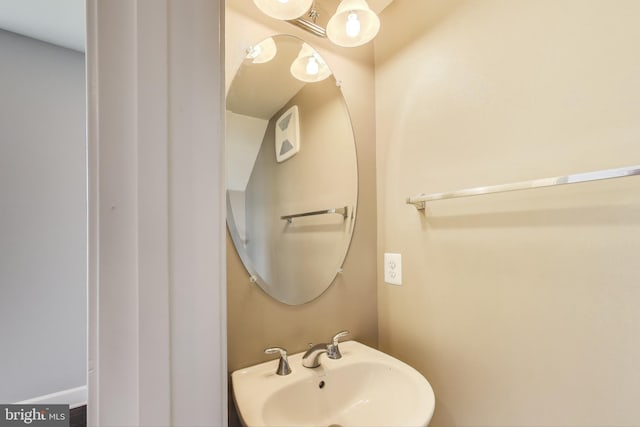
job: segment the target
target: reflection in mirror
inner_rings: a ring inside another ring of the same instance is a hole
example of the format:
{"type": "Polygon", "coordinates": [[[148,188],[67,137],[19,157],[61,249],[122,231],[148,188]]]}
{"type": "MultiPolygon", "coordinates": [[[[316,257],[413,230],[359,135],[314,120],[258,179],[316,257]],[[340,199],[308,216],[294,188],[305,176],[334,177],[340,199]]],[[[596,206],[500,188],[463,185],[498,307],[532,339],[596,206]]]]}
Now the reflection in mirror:
{"type": "Polygon", "coordinates": [[[236,249],[249,273],[266,293],[284,303],[293,305],[308,302],[322,294],[332,283],[341,267],[349,247],[354,226],[357,201],[357,159],[352,127],[344,99],[326,62],[311,46],[292,36],[280,35],[266,39],[248,50],[247,56],[234,78],[227,96],[227,222],[236,249]]]}

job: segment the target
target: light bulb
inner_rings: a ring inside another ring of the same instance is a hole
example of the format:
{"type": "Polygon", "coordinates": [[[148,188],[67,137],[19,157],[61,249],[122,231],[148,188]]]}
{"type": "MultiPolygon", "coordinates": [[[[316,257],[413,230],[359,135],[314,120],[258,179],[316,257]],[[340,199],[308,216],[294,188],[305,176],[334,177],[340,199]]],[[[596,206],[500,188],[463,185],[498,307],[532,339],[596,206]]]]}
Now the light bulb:
{"type": "Polygon", "coordinates": [[[274,38],[269,37],[258,44],[254,46],[247,48],[246,53],[245,59],[249,61],[254,64],[260,64],[268,62],[272,60],[275,56],[277,52],[277,48],[273,39],[274,38]]]}
{"type": "Polygon", "coordinates": [[[254,59],[258,57],[262,52],[262,48],[259,43],[258,45],[251,47],[247,49],[247,58],[252,59],[254,59]]]}
{"type": "Polygon", "coordinates": [[[353,47],[360,46],[372,40],[378,32],[380,27],[379,17],[369,7],[366,0],[342,0],[333,16],[329,20],[326,27],[326,34],[330,41],[339,46],[344,47],[353,47]]]}
{"type": "Polygon", "coordinates": [[[360,22],[356,13],[352,11],[349,14],[347,18],[345,31],[348,36],[352,38],[356,37],[360,34],[361,26],[360,22]]]}
{"type": "Polygon", "coordinates": [[[309,75],[317,75],[319,72],[319,65],[315,57],[311,56],[308,60],[306,67],[306,73],[309,75]]]}

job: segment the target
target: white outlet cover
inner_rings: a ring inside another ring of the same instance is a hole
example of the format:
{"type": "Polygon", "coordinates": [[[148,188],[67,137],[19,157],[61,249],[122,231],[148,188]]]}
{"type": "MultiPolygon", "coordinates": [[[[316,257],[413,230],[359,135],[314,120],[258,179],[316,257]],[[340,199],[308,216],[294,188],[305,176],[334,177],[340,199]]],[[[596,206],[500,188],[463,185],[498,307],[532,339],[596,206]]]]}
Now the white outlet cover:
{"type": "Polygon", "coordinates": [[[393,253],[384,253],[384,279],[386,283],[394,285],[402,285],[402,265],[401,254],[393,253]]]}

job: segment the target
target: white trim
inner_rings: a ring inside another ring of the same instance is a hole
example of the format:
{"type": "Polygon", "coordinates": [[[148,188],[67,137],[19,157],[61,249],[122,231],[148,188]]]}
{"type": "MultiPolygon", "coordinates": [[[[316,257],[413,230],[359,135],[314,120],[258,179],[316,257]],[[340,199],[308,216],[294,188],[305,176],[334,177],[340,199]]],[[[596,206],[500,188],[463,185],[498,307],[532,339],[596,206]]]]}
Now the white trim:
{"type": "Polygon", "coordinates": [[[98,120],[97,84],[98,80],[98,21],[97,0],[86,0],[86,21],[85,28],[86,34],[85,58],[87,124],[86,128],[87,148],[86,156],[87,172],[87,278],[88,290],[87,294],[88,346],[87,351],[88,355],[87,378],[88,388],[87,399],[88,403],[87,414],[87,425],[96,427],[99,423],[99,406],[98,345],[99,341],[98,330],[98,264],[99,255],[98,228],[99,223],[98,208],[98,187],[98,135],[99,131],[98,120]]]}
{"type": "Polygon", "coordinates": [[[116,2],[88,0],[87,14],[89,231],[89,400],[87,421],[89,426],[173,425],[220,426],[227,425],[226,319],[224,157],[224,79],[222,29],[224,2],[155,0],[116,2]]]}
{"type": "Polygon", "coordinates": [[[221,29],[224,3],[210,0],[169,1],[169,112],[170,152],[169,196],[171,294],[171,375],[172,424],[182,426],[226,426],[226,300],[225,259],[226,255],[224,171],[224,69],[221,59],[224,53],[221,29]]]}
{"type": "Polygon", "coordinates": [[[36,397],[18,402],[15,404],[68,404],[72,409],[80,406],[86,405],[87,401],[87,386],[82,386],[36,397]]]}

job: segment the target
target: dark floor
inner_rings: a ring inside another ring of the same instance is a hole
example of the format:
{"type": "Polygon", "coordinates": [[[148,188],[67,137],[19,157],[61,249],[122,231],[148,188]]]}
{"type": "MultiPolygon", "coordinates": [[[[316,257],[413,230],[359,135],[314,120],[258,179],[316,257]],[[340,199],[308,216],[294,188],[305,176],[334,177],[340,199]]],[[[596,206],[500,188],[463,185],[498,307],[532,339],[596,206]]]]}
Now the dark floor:
{"type": "Polygon", "coordinates": [[[70,410],[70,427],[86,427],[87,423],[86,405],[71,409],[70,410]]]}
{"type": "MultiPolygon", "coordinates": [[[[87,423],[86,405],[71,409],[70,410],[70,427],[86,427],[87,423]]],[[[229,404],[229,427],[242,427],[233,401],[230,395],[229,404]]]]}
{"type": "Polygon", "coordinates": [[[231,381],[231,379],[229,376],[228,389],[228,427],[242,427],[237,410],[235,406],[235,402],[233,400],[231,381]]]}

